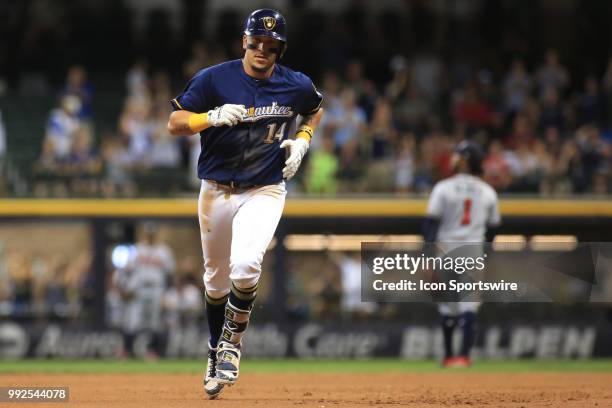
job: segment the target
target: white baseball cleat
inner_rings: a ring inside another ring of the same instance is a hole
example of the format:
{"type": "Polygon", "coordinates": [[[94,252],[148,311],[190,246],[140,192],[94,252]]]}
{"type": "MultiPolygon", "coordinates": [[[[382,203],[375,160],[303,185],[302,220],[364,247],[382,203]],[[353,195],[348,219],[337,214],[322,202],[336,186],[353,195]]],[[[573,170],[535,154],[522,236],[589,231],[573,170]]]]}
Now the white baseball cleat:
{"type": "Polygon", "coordinates": [[[217,350],[215,349],[209,348],[208,356],[207,361],[207,365],[204,378],[204,389],[210,400],[217,398],[224,388],[224,384],[220,383],[216,378],[217,368],[217,350]]]}
{"type": "Polygon", "coordinates": [[[222,385],[232,385],[237,381],[239,373],[239,366],[241,354],[240,347],[237,345],[227,342],[221,341],[218,346],[216,372],[216,380],[222,385]]]}

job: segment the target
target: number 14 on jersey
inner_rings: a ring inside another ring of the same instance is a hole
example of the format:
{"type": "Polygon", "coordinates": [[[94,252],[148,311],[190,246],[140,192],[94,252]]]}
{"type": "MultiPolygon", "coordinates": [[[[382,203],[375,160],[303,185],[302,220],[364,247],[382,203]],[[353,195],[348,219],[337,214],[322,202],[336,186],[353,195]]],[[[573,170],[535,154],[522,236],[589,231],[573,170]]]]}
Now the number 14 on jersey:
{"type": "Polygon", "coordinates": [[[277,124],[279,123],[271,123],[267,125],[268,130],[266,138],[265,137],[264,143],[269,144],[273,143],[275,139],[279,141],[281,141],[283,137],[286,125],[286,122],[283,122],[279,129],[277,124]],[[278,127],[278,131],[277,130],[278,127]]]}

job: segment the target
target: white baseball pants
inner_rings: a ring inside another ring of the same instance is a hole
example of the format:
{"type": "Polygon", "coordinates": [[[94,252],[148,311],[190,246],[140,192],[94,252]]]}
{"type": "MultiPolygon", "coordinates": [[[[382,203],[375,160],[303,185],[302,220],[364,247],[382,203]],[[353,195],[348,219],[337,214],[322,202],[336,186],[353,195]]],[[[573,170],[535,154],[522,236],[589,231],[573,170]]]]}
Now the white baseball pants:
{"type": "Polygon", "coordinates": [[[205,271],[203,279],[208,296],[212,298],[220,298],[229,293],[232,281],[237,288],[251,288],[258,282],[261,272],[261,262],[276,229],[284,207],[286,191],[284,182],[251,189],[236,194],[228,187],[203,179],[198,202],[199,221],[205,271]]]}

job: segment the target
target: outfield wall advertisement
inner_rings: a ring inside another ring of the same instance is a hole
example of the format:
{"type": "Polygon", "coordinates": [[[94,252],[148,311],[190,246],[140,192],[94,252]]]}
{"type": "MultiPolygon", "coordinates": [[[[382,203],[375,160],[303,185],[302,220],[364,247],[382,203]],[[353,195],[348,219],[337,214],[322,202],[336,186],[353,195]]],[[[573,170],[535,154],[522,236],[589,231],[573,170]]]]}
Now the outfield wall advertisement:
{"type": "MultiPolygon", "coordinates": [[[[252,358],[350,358],[395,357],[410,360],[440,358],[442,351],[442,335],[438,327],[418,326],[393,326],[384,324],[333,326],[310,323],[301,325],[285,326],[270,323],[251,327],[244,341],[244,354],[252,358]]],[[[583,326],[572,324],[547,324],[541,325],[490,326],[481,328],[474,353],[475,357],[481,359],[513,359],[520,358],[553,359],[559,358],[582,359],[612,356],[612,328],[603,326],[583,326]]],[[[10,322],[0,323],[0,359],[43,358],[93,358],[114,359],[123,356],[124,337],[120,332],[113,330],[97,330],[52,324],[41,327],[25,326],[10,322]]],[[[160,356],[170,358],[206,358],[208,333],[198,327],[190,327],[162,334],[156,343],[160,356]]],[[[136,357],[144,357],[151,340],[150,334],[142,333],[133,340],[133,352],[136,357]]],[[[459,334],[455,340],[461,341],[459,334]]]]}

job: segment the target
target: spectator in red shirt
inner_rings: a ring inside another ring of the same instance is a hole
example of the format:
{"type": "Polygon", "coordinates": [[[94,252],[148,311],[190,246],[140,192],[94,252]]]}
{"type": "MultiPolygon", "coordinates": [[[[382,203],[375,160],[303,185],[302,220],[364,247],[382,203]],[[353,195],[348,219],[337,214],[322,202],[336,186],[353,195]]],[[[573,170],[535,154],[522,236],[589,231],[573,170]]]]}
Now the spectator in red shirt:
{"type": "Polygon", "coordinates": [[[475,128],[480,129],[489,127],[493,124],[494,118],[494,112],[492,108],[484,102],[483,102],[478,94],[474,85],[470,84],[465,89],[464,93],[456,104],[453,112],[456,120],[464,122],[471,128],[475,128]]]}

